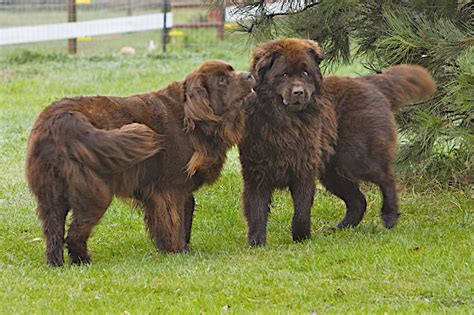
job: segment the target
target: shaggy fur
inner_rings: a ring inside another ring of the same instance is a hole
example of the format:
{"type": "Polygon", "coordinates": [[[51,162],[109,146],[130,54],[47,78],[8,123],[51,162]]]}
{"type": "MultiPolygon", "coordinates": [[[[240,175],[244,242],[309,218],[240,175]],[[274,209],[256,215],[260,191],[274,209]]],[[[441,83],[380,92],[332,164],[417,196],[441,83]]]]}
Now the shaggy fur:
{"type": "Polygon", "coordinates": [[[295,241],[310,238],[310,213],[315,189],[314,178],[319,177],[326,188],[345,201],[347,209],[346,216],[336,227],[341,228],[358,225],[366,209],[366,199],[359,189],[359,181],[369,181],[379,185],[383,195],[382,218],[386,227],[390,228],[395,225],[399,216],[398,207],[398,198],[392,167],[397,145],[396,128],[392,112],[410,103],[422,100],[432,95],[435,90],[435,84],[430,74],[423,67],[412,65],[400,65],[389,68],[384,73],[357,78],[333,77],[322,78],[319,68],[322,52],[315,42],[296,39],[285,39],[266,43],[255,50],[251,70],[257,80],[257,98],[249,114],[244,137],[239,147],[244,183],[243,203],[245,216],[248,224],[248,245],[260,245],[266,243],[266,228],[272,192],[276,188],[289,187],[294,202],[294,214],[292,222],[292,234],[295,241]]]}
{"type": "Polygon", "coordinates": [[[415,65],[398,65],[387,69],[384,73],[355,78],[329,76],[324,78],[325,89],[336,106],[338,126],[338,142],[335,154],[326,166],[326,170],[321,177],[322,184],[331,192],[342,199],[346,205],[346,215],[336,227],[341,228],[356,226],[362,219],[367,205],[364,196],[359,188],[359,181],[369,181],[379,186],[383,196],[383,202],[381,210],[384,226],[391,229],[396,223],[399,216],[398,196],[392,166],[396,152],[397,142],[396,126],[392,112],[410,103],[420,101],[434,94],[435,90],[435,82],[429,73],[422,67],[415,65]]]}
{"type": "Polygon", "coordinates": [[[317,43],[307,40],[285,39],[266,43],[254,51],[251,71],[257,80],[256,90],[257,98],[248,112],[244,136],[239,144],[239,150],[244,182],[243,202],[244,212],[248,225],[248,245],[260,245],[266,243],[266,227],[272,193],[275,189],[289,187],[294,205],[294,214],[292,222],[292,235],[296,242],[310,237],[310,213],[315,190],[315,178],[322,173],[325,165],[333,153],[336,140],[336,117],[334,107],[325,91],[319,66],[323,54],[317,43]]]}
{"type": "Polygon", "coordinates": [[[46,262],[53,267],[64,264],[63,251],[66,215],[73,208],[72,221],[65,240],[72,262],[77,264],[90,262],[86,244],[92,229],[97,224],[110,204],[114,195],[125,198],[131,198],[143,208],[149,233],[159,250],[171,252],[185,251],[190,238],[194,201],[192,193],[205,183],[212,183],[217,179],[226,157],[226,151],[240,139],[244,128],[242,105],[244,98],[253,94],[254,78],[248,73],[236,73],[229,64],[218,61],[207,61],[182,81],[172,83],[168,87],[154,92],[128,97],[83,97],[63,99],[48,106],[40,115],[33,127],[28,144],[26,171],[29,186],[37,200],[37,213],[41,220],[46,243],[46,262]]]}

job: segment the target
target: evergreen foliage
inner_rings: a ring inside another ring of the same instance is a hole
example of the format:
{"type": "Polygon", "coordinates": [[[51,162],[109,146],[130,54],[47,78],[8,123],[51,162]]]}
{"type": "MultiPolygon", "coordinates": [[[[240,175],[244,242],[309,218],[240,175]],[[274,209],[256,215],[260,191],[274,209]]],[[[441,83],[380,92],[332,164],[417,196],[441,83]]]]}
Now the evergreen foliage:
{"type": "Polygon", "coordinates": [[[236,5],[245,18],[240,23],[240,31],[248,32],[257,41],[289,36],[315,39],[325,50],[326,59],[323,65],[326,69],[339,64],[352,62],[356,58],[362,61],[366,67],[373,71],[379,71],[393,64],[406,63],[419,64],[429,69],[437,81],[438,90],[433,100],[405,107],[397,116],[401,133],[401,147],[398,162],[400,172],[415,178],[422,176],[444,183],[453,184],[473,183],[474,179],[474,7],[473,1],[432,0],[281,0],[278,5],[282,12],[274,12],[275,5],[263,0],[247,1],[236,5]]]}

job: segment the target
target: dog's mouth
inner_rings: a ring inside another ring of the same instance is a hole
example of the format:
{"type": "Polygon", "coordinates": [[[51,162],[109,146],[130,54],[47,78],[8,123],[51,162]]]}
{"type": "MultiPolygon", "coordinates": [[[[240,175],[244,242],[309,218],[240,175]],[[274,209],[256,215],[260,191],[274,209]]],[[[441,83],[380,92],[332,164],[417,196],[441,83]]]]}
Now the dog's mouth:
{"type": "Polygon", "coordinates": [[[256,82],[255,78],[249,73],[242,73],[241,76],[243,76],[244,82],[243,82],[245,87],[248,89],[248,93],[245,95],[243,97],[240,101],[242,101],[244,103],[250,101],[254,98],[255,98],[257,94],[256,93],[254,89],[256,82]]]}
{"type": "Polygon", "coordinates": [[[249,102],[253,101],[256,97],[257,95],[254,89],[252,87],[249,92],[240,99],[235,102],[236,107],[237,106],[241,106],[249,102]]]}
{"type": "Polygon", "coordinates": [[[252,88],[251,88],[249,93],[245,96],[244,95],[243,102],[248,101],[256,97],[257,96],[256,91],[252,88]]]}
{"type": "Polygon", "coordinates": [[[287,106],[299,105],[304,104],[298,100],[294,101],[289,101],[282,96],[282,103],[286,106],[287,106]]]}
{"type": "Polygon", "coordinates": [[[292,111],[299,111],[305,109],[309,102],[309,99],[303,98],[305,99],[299,98],[293,100],[285,98],[282,94],[281,101],[282,99],[282,103],[287,110],[292,111]]]}

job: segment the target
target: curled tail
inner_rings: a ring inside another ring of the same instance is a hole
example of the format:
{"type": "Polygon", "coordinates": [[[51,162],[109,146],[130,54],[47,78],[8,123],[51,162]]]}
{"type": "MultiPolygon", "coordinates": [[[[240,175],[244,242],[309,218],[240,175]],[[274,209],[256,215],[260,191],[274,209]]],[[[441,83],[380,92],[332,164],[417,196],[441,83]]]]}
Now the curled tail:
{"type": "Polygon", "coordinates": [[[412,103],[422,101],[430,97],[435,93],[436,87],[435,81],[426,69],[418,65],[403,64],[390,67],[381,74],[369,75],[362,78],[377,86],[380,91],[390,100],[392,111],[397,111],[402,107],[412,103]]]}
{"type": "Polygon", "coordinates": [[[100,173],[109,173],[118,172],[131,167],[154,155],[162,149],[161,143],[161,136],[145,125],[137,123],[127,124],[118,129],[106,130],[95,128],[87,118],[80,112],[71,111],[69,112],[63,112],[53,116],[51,120],[44,122],[46,126],[39,129],[47,129],[42,131],[43,137],[45,131],[50,135],[49,139],[45,139],[45,144],[52,145],[56,151],[69,159],[74,160],[100,173]]]}

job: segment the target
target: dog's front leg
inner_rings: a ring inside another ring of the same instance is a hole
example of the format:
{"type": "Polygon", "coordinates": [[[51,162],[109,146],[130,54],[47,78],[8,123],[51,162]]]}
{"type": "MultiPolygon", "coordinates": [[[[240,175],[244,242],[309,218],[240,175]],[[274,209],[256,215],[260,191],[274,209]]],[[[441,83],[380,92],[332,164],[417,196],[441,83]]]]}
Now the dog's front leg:
{"type": "Polygon", "coordinates": [[[186,236],[184,206],[184,199],[178,193],[164,192],[155,193],[145,205],[145,218],[150,236],[159,250],[167,252],[176,252],[187,251],[188,247],[185,240],[186,236]]]}
{"type": "Polygon", "coordinates": [[[265,245],[266,241],[266,229],[271,198],[272,190],[270,189],[265,189],[254,187],[248,183],[244,183],[244,191],[243,195],[244,209],[244,214],[246,218],[248,226],[248,245],[251,246],[265,245]]]}
{"type": "Polygon", "coordinates": [[[292,196],[294,208],[294,215],[292,221],[292,236],[294,241],[302,241],[311,237],[311,207],[312,207],[315,190],[315,183],[313,178],[309,177],[303,178],[294,178],[291,183],[289,188],[292,196]]]}

